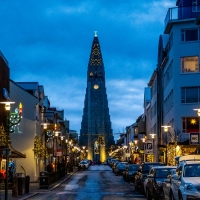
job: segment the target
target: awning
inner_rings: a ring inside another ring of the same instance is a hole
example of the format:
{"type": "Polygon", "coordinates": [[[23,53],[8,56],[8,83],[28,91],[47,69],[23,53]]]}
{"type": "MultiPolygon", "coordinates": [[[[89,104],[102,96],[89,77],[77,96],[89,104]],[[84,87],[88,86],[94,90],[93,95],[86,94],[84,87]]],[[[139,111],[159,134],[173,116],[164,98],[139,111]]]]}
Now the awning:
{"type": "MultiPolygon", "coordinates": [[[[26,155],[16,150],[11,146],[9,148],[11,151],[11,155],[10,153],[9,158],[26,158],[26,155]]],[[[6,147],[4,146],[0,146],[0,155],[1,155],[5,158],[4,152],[6,147]]]]}

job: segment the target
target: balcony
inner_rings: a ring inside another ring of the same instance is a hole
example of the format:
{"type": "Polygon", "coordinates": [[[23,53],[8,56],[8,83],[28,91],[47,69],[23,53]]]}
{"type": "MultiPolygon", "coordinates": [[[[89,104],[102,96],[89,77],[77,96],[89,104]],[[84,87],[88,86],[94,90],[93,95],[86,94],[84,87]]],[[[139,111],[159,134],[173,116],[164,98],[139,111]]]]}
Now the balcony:
{"type": "Polygon", "coordinates": [[[195,20],[198,15],[200,11],[200,6],[191,6],[189,7],[179,7],[169,8],[167,14],[165,18],[165,28],[164,33],[167,34],[168,34],[171,28],[173,23],[176,22],[180,22],[181,20],[188,21],[195,20]]]}

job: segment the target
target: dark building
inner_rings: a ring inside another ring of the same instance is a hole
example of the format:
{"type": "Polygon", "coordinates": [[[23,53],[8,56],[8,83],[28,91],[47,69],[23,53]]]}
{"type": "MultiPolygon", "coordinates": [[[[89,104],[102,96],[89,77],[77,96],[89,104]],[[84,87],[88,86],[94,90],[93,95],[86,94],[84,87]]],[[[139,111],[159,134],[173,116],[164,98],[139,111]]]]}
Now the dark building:
{"type": "Polygon", "coordinates": [[[84,105],[82,120],[80,134],[80,146],[85,146],[88,151],[88,159],[96,161],[98,160],[103,161],[107,158],[107,151],[110,146],[114,144],[114,139],[111,127],[111,124],[109,112],[108,103],[105,84],[105,74],[103,61],[100,49],[99,41],[96,33],[95,33],[90,56],[88,67],[87,76],[87,85],[85,98],[84,105]]]}
{"type": "MultiPolygon", "coordinates": [[[[9,85],[10,75],[10,70],[8,66],[8,62],[0,50],[0,87],[1,91],[0,96],[0,102],[6,102],[9,97],[9,93],[10,89],[9,85]]],[[[0,126],[4,125],[4,129],[6,126],[6,117],[5,106],[4,104],[0,104],[0,126]]]]}

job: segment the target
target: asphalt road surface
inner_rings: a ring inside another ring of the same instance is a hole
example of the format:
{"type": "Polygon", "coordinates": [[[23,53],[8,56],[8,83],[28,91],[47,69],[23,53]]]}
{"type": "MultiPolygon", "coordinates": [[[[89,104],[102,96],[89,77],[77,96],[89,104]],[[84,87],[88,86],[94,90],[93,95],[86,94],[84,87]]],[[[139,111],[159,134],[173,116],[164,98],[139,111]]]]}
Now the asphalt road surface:
{"type": "Polygon", "coordinates": [[[116,176],[112,171],[110,167],[106,165],[99,165],[94,166],[90,166],[89,170],[82,171],[78,171],[74,174],[67,180],[55,189],[51,191],[43,192],[29,199],[33,200],[142,200],[146,199],[145,197],[134,190],[133,184],[125,182],[121,176],[116,176]]]}

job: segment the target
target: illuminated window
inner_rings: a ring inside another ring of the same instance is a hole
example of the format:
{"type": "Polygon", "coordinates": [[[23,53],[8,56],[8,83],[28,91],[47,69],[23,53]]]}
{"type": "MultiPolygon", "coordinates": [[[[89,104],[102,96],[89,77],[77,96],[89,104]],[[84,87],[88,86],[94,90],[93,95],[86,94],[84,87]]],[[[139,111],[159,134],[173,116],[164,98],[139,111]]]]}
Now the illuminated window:
{"type": "Polygon", "coordinates": [[[182,119],[182,132],[185,133],[199,132],[199,118],[197,117],[185,117],[183,118],[182,119]]]}
{"type": "Polygon", "coordinates": [[[198,56],[194,56],[192,57],[182,57],[181,60],[181,72],[184,73],[192,73],[199,72],[199,65],[198,56]]]}

